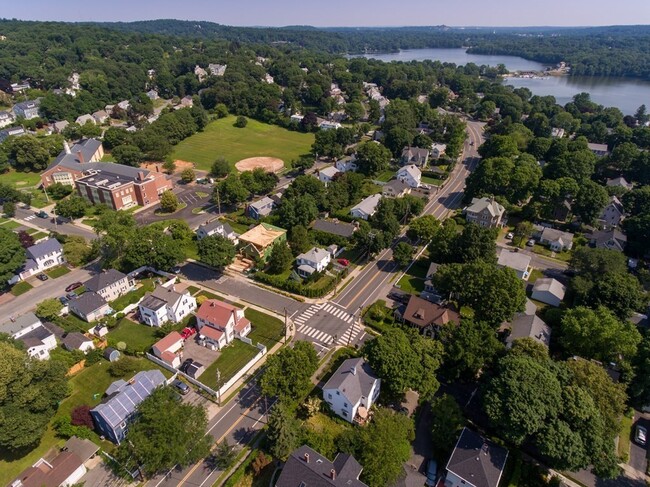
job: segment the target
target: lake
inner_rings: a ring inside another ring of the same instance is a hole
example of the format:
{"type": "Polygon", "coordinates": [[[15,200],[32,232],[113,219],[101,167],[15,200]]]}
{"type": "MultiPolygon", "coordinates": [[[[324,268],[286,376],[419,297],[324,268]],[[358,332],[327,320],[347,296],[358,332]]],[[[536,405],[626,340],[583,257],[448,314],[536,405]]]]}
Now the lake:
{"type": "MultiPolygon", "coordinates": [[[[650,105],[650,82],[628,78],[554,76],[545,78],[506,78],[505,83],[517,87],[526,87],[535,95],[544,96],[549,95],[554,96],[559,104],[563,105],[570,101],[574,95],[583,92],[588,92],[594,102],[607,106],[618,107],[625,115],[632,115],[641,104],[650,105]]],[[[458,48],[448,49],[437,49],[422,49],[404,50],[397,53],[371,54],[362,56],[387,62],[394,61],[414,61],[434,60],[462,65],[472,62],[478,65],[496,66],[503,63],[509,71],[542,71],[547,67],[540,63],[513,56],[468,54],[465,49],[458,48]]]]}

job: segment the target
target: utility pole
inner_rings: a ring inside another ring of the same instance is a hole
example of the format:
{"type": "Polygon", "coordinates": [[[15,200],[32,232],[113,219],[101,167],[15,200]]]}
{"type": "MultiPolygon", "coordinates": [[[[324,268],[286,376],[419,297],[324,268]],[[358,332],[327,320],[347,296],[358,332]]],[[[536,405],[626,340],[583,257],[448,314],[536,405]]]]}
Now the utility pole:
{"type": "Polygon", "coordinates": [[[220,407],[221,405],[221,397],[220,388],[221,374],[219,369],[217,367],[216,371],[216,375],[217,397],[217,402],[220,407]]]}
{"type": "MultiPolygon", "coordinates": [[[[358,313],[357,320],[358,325],[359,323],[359,327],[361,327],[361,312],[362,308],[360,305],[357,312],[358,313]]],[[[347,347],[350,347],[350,344],[352,336],[352,331],[354,327],[354,325],[353,325],[351,330],[349,330],[347,345],[347,347]]]]}
{"type": "Polygon", "coordinates": [[[284,319],[285,337],[284,341],[285,345],[288,339],[289,330],[288,317],[288,312],[285,306],[284,311],[284,319]]]}
{"type": "Polygon", "coordinates": [[[217,199],[218,213],[219,217],[221,215],[220,196],[218,183],[214,186],[216,193],[217,199]]]}

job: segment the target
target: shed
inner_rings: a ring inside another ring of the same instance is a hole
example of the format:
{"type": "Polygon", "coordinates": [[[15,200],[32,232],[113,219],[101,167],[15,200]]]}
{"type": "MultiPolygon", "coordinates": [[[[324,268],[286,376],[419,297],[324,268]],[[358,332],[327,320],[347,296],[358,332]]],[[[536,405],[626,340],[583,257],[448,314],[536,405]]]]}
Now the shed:
{"type": "Polygon", "coordinates": [[[104,350],[103,354],[104,358],[110,362],[115,362],[119,360],[121,356],[121,353],[117,350],[116,349],[111,347],[108,347],[104,350]]]}

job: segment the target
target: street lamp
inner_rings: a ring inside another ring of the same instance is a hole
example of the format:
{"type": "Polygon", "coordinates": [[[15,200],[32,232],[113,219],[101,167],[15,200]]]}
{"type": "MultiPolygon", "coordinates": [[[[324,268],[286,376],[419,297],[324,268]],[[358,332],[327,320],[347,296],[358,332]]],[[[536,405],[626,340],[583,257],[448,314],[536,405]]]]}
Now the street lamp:
{"type": "Polygon", "coordinates": [[[216,381],[217,391],[216,389],[217,395],[217,402],[220,407],[221,405],[221,396],[220,389],[221,373],[219,369],[217,367],[216,372],[216,381]]]}

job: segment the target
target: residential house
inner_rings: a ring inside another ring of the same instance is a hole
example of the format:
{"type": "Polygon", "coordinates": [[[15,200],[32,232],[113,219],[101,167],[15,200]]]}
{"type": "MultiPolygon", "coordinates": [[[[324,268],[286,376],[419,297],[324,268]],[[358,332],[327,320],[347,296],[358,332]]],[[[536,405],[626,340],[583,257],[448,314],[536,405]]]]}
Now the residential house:
{"type": "Polygon", "coordinates": [[[31,100],[18,103],[13,106],[13,111],[16,117],[23,118],[27,120],[37,118],[39,117],[39,112],[40,100],[31,100]]]}
{"type": "Polygon", "coordinates": [[[382,196],[386,197],[395,198],[401,198],[410,193],[412,188],[405,182],[399,179],[395,179],[390,181],[383,186],[382,187],[382,196]]]}
{"type": "Polygon", "coordinates": [[[554,138],[563,138],[565,134],[565,129],[561,128],[553,127],[551,131],[551,137],[554,138]]]}
{"type": "Polygon", "coordinates": [[[602,212],[599,218],[600,222],[609,227],[615,227],[619,226],[625,217],[625,210],[622,203],[616,196],[612,196],[609,202],[602,212]]]}
{"type": "Polygon", "coordinates": [[[73,351],[78,350],[87,353],[91,350],[95,349],[95,347],[92,339],[79,332],[69,332],[63,337],[62,342],[62,347],[69,351],[73,351]]]}
{"type": "Polygon", "coordinates": [[[11,127],[13,128],[8,128],[0,131],[0,143],[4,142],[8,138],[12,136],[15,137],[26,135],[27,133],[23,127],[11,127]]]}
{"type": "Polygon", "coordinates": [[[321,170],[316,171],[316,174],[320,181],[324,183],[326,187],[331,181],[333,181],[337,174],[340,174],[340,172],[337,168],[333,166],[329,166],[321,170]]]}
{"type": "Polygon", "coordinates": [[[350,212],[354,218],[359,218],[364,220],[368,220],[375,213],[380,200],[381,200],[382,196],[381,194],[375,194],[365,198],[359,203],[352,208],[350,212]]]}
{"type": "Polygon", "coordinates": [[[127,100],[123,100],[119,102],[118,102],[116,106],[125,111],[129,109],[130,107],[130,102],[127,100]]]}
{"type": "Polygon", "coordinates": [[[65,185],[74,186],[75,180],[83,176],[85,170],[94,168],[94,163],[101,161],[104,154],[103,148],[100,140],[95,139],[85,139],[70,147],[66,141],[64,141],[64,149],[41,175],[41,183],[45,189],[52,184],[56,183],[60,183],[65,185]]]}
{"type": "Polygon", "coordinates": [[[607,230],[593,232],[590,236],[590,245],[596,248],[601,248],[619,251],[619,252],[623,252],[627,243],[627,236],[618,229],[615,228],[607,230]]]}
{"type": "Polygon", "coordinates": [[[66,487],[80,484],[80,481],[90,467],[87,462],[96,455],[99,449],[97,445],[91,441],[73,436],[65,444],[61,450],[47,457],[42,457],[30,467],[26,469],[9,485],[13,487],[66,487]]]}
{"type": "Polygon", "coordinates": [[[407,146],[403,150],[400,159],[400,163],[403,165],[408,165],[413,164],[419,167],[425,167],[428,161],[430,153],[428,149],[407,146]]]}
{"type": "Polygon", "coordinates": [[[358,227],[353,224],[336,220],[318,219],[313,223],[312,228],[313,230],[326,233],[347,239],[351,238],[358,227]]]}
{"type": "Polygon", "coordinates": [[[207,66],[209,71],[212,76],[218,76],[220,77],[224,76],[227,66],[228,65],[215,64],[211,63],[207,66]]]}
{"type": "Polygon", "coordinates": [[[512,251],[507,249],[502,249],[498,259],[497,265],[503,267],[507,267],[514,270],[518,278],[526,280],[530,277],[530,273],[532,269],[530,265],[531,257],[525,253],[512,251]]]}
{"type": "Polygon", "coordinates": [[[333,463],[308,446],[302,446],[290,454],[282,469],[274,487],[368,487],[358,479],[362,471],[361,465],[350,455],[343,453],[338,453],[333,463]]]}
{"type": "Polygon", "coordinates": [[[422,174],[420,170],[417,166],[413,164],[409,164],[399,169],[396,175],[397,179],[405,183],[412,188],[418,188],[421,184],[421,178],[422,174]]]}
{"type": "Polygon", "coordinates": [[[65,128],[70,124],[67,120],[63,120],[61,121],[57,121],[52,124],[52,128],[53,132],[58,134],[62,133],[65,128]]]}
{"type": "Polygon", "coordinates": [[[12,113],[5,111],[0,111],[0,128],[4,127],[13,123],[14,121],[14,117],[12,113]]]}
{"type": "Polygon", "coordinates": [[[264,197],[256,201],[249,204],[246,212],[249,217],[258,220],[271,214],[271,212],[276,208],[276,202],[268,196],[264,196],[264,197]]]}
{"type": "Polygon", "coordinates": [[[572,212],[572,207],[571,202],[566,199],[560,203],[553,208],[553,212],[552,216],[553,220],[561,222],[566,222],[569,218],[572,212]]]}
{"type": "Polygon", "coordinates": [[[319,123],[319,128],[322,130],[335,130],[340,128],[343,126],[338,122],[334,122],[325,120],[319,123]]]}
{"type": "Polygon", "coordinates": [[[251,324],[249,320],[245,318],[243,310],[227,303],[214,299],[210,299],[203,302],[196,314],[199,342],[204,346],[213,350],[221,349],[232,342],[236,338],[246,337],[251,332],[251,324]]]}
{"type": "Polygon", "coordinates": [[[317,247],[315,247],[310,250],[297,256],[296,260],[297,270],[300,276],[305,278],[310,276],[315,272],[323,272],[329,264],[331,260],[331,255],[329,251],[317,247]]]}
{"type": "Polygon", "coordinates": [[[122,379],[113,382],[106,391],[106,399],[90,411],[96,427],[102,436],[118,444],[124,439],[129,423],[135,415],[139,404],[145,399],[157,388],[166,384],[166,379],[159,369],[138,372],[129,382],[122,379]]]}
{"type": "Polygon", "coordinates": [[[508,331],[509,333],[506,339],[506,347],[511,348],[515,339],[530,338],[534,340],[548,348],[551,336],[551,328],[540,318],[536,315],[537,307],[530,299],[526,299],[525,311],[516,314],[510,323],[505,323],[502,328],[508,331]]]}
{"type": "Polygon", "coordinates": [[[84,114],[76,118],[75,123],[81,126],[85,125],[86,123],[90,123],[94,125],[97,123],[96,119],[90,114],[84,114]]]}
{"type": "Polygon", "coordinates": [[[465,209],[465,213],[467,221],[485,227],[500,227],[504,224],[505,208],[493,198],[484,197],[482,198],[473,198],[470,206],[465,209]]]}
{"type": "Polygon", "coordinates": [[[94,327],[93,327],[91,331],[93,335],[99,338],[101,338],[105,337],[108,333],[109,332],[108,328],[105,324],[99,323],[94,327]]]}
{"type": "Polygon", "coordinates": [[[270,254],[274,244],[281,244],[286,241],[286,230],[266,223],[261,223],[243,234],[239,237],[240,245],[240,252],[249,258],[266,260],[270,254]]]}
{"type": "Polygon", "coordinates": [[[198,65],[196,65],[194,69],[194,73],[197,77],[199,82],[202,82],[207,76],[207,71],[198,65]]]}
{"type": "Polygon", "coordinates": [[[620,176],[618,177],[610,179],[607,179],[606,184],[606,186],[611,187],[619,187],[629,191],[633,189],[633,184],[629,183],[624,177],[620,176]]]}
{"type": "Polygon", "coordinates": [[[87,292],[88,291],[96,293],[109,302],[114,300],[130,291],[134,287],[134,283],[133,279],[119,271],[113,269],[109,269],[101,272],[92,277],[83,284],[87,292]]]}
{"type": "Polygon", "coordinates": [[[0,332],[9,335],[14,339],[22,342],[29,356],[33,358],[44,360],[49,358],[49,352],[58,346],[57,345],[55,334],[44,326],[34,313],[29,312],[16,318],[11,318],[0,325],[0,332]]]}
{"type": "Polygon", "coordinates": [[[597,156],[599,157],[603,157],[608,155],[609,153],[607,144],[588,143],[588,149],[597,156]]]}
{"type": "Polygon", "coordinates": [[[239,244],[238,236],[229,224],[216,219],[199,226],[196,232],[197,234],[197,239],[200,240],[206,237],[216,235],[226,238],[233,242],[234,246],[239,244]]]}
{"type": "Polygon", "coordinates": [[[353,153],[353,155],[344,157],[336,161],[335,166],[339,171],[344,173],[351,171],[356,172],[358,168],[358,165],[356,161],[356,157],[353,153]]]}
{"type": "Polygon", "coordinates": [[[447,472],[444,484],[447,487],[497,487],[504,471],[508,453],[506,449],[484,438],[477,433],[464,427],[446,467],[447,472]]]}
{"type": "Polygon", "coordinates": [[[395,312],[395,317],[406,324],[418,328],[423,335],[429,337],[434,337],[438,331],[440,327],[449,323],[460,323],[460,314],[454,310],[444,306],[434,303],[413,295],[409,299],[408,303],[404,306],[399,307],[395,312]]]}
{"type": "Polygon", "coordinates": [[[566,293],[566,287],[561,283],[555,279],[551,278],[540,278],[534,282],[531,298],[535,300],[555,307],[559,307],[566,293]]]}
{"type": "Polygon", "coordinates": [[[177,108],[189,108],[193,107],[193,98],[190,96],[186,96],[181,99],[177,108]]]}
{"type": "Polygon", "coordinates": [[[177,292],[172,285],[167,287],[161,286],[157,286],[154,291],[145,295],[139,306],[139,310],[141,321],[149,326],[158,327],[163,326],[166,322],[179,323],[193,312],[197,306],[196,299],[187,291],[177,292]]]}
{"type": "Polygon", "coordinates": [[[290,121],[296,123],[301,123],[304,117],[304,116],[298,113],[294,114],[293,113],[290,117],[290,121]]]}
{"type": "Polygon", "coordinates": [[[146,94],[147,97],[152,100],[157,100],[159,97],[159,95],[157,91],[153,89],[150,89],[146,94]]]}
{"type": "Polygon", "coordinates": [[[544,227],[536,236],[540,244],[548,246],[554,252],[566,251],[572,249],[574,234],[547,227],[544,227]]]}
{"type": "Polygon", "coordinates": [[[100,295],[94,292],[86,292],[67,302],[70,312],[87,322],[93,322],[111,313],[112,310],[106,300],[100,295]]]}
{"type": "Polygon", "coordinates": [[[380,392],[380,380],[375,374],[369,364],[362,358],[352,358],[344,361],[322,388],[324,401],[328,403],[335,414],[351,423],[363,423],[368,420],[370,409],[375,402],[380,392]]]}
{"type": "Polygon", "coordinates": [[[431,147],[431,151],[430,156],[431,158],[436,160],[445,155],[447,146],[446,145],[446,144],[437,143],[433,143],[431,147]]]}
{"type": "Polygon", "coordinates": [[[160,359],[172,367],[176,368],[180,367],[182,358],[182,350],[184,343],[183,337],[177,331],[173,331],[157,342],[152,347],[152,351],[154,356],[160,359]]]}
{"type": "Polygon", "coordinates": [[[10,280],[10,284],[26,279],[33,275],[39,274],[48,269],[65,263],[65,259],[63,254],[63,250],[59,242],[53,238],[49,238],[31,246],[26,249],[26,261],[15,276],[10,280]]]}
{"type": "Polygon", "coordinates": [[[100,110],[93,113],[92,116],[96,123],[97,124],[103,124],[107,121],[109,120],[109,114],[104,110],[100,110]]]}
{"type": "Polygon", "coordinates": [[[433,283],[433,278],[439,267],[439,264],[432,262],[429,266],[425,277],[425,281],[424,290],[420,294],[420,298],[437,303],[439,303],[442,299],[439,293],[435,287],[433,283]]]}

